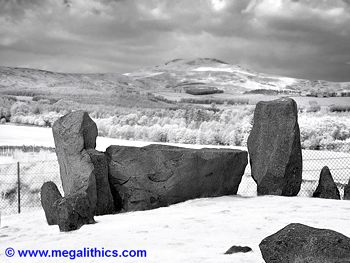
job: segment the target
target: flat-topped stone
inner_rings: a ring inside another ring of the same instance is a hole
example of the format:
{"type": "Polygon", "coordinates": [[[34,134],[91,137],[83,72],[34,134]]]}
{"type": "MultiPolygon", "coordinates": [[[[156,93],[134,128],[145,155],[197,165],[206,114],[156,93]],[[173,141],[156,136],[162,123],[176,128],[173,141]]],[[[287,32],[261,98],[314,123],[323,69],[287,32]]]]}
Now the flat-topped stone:
{"type": "Polygon", "coordinates": [[[111,146],[105,151],[109,161],[109,180],[114,198],[115,203],[119,203],[119,208],[126,211],[151,209],[176,203],[199,197],[209,197],[236,194],[244,172],[247,162],[247,152],[238,150],[228,149],[193,149],[155,144],[143,147],[111,146]]]}

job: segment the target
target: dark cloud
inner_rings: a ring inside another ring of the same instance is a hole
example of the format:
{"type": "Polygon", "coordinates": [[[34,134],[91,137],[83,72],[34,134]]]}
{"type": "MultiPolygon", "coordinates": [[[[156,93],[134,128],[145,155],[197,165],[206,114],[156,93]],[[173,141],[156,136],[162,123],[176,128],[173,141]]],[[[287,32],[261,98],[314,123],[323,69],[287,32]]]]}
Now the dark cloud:
{"type": "Polygon", "coordinates": [[[350,0],[233,0],[176,0],[61,0],[0,0],[0,60],[2,65],[34,67],[62,71],[87,72],[126,72],[145,66],[155,65],[177,57],[213,57],[234,63],[239,63],[257,70],[279,74],[313,79],[350,80],[350,0]]]}

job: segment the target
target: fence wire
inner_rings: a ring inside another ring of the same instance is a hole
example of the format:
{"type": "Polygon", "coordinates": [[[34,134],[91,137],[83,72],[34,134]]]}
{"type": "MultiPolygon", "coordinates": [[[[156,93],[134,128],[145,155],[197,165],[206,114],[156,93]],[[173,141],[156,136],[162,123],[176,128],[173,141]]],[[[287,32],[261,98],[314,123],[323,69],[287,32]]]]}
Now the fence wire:
{"type": "MultiPolygon", "coordinates": [[[[344,198],[344,188],[349,183],[350,177],[350,153],[347,148],[343,150],[347,150],[347,152],[311,150],[303,150],[302,153],[303,161],[302,184],[298,196],[311,197],[316,189],[317,188],[321,171],[324,166],[328,166],[339,191],[342,199],[344,198]]],[[[257,196],[257,186],[251,176],[249,163],[248,165],[239,188],[238,194],[245,196],[257,196]]]]}
{"type": "MultiPolygon", "coordinates": [[[[59,172],[59,166],[57,160],[52,161],[22,162],[18,163],[0,164],[0,212],[4,214],[19,213],[19,207],[21,211],[41,207],[40,194],[40,189],[43,183],[47,181],[54,181],[63,194],[59,172]]],[[[303,150],[303,180],[299,196],[311,197],[317,186],[321,170],[324,166],[328,166],[343,199],[344,194],[344,188],[348,183],[350,179],[350,152],[337,152],[325,151],[303,150]]],[[[248,164],[237,194],[244,196],[256,196],[257,192],[256,184],[252,178],[250,172],[250,165],[248,164]]]]}
{"type": "Polygon", "coordinates": [[[299,193],[300,196],[311,196],[316,189],[318,185],[319,176],[321,171],[324,166],[328,166],[342,198],[344,197],[344,190],[345,186],[349,183],[350,177],[350,152],[342,152],[322,151],[318,151],[305,150],[303,153],[303,181],[301,189],[299,193]]]}
{"type": "Polygon", "coordinates": [[[41,206],[40,195],[40,189],[43,183],[47,181],[54,181],[60,189],[61,187],[58,162],[54,160],[54,161],[21,162],[17,163],[3,164],[0,165],[0,211],[4,214],[17,213],[21,211],[41,206]]]}

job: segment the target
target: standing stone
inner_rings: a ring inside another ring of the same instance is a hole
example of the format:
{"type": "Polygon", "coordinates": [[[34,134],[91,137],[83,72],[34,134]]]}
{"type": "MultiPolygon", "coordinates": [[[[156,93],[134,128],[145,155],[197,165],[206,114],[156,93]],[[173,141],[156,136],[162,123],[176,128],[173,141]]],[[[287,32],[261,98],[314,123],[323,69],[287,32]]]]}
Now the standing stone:
{"type": "Polygon", "coordinates": [[[302,224],[297,224],[293,223],[288,225],[274,234],[264,239],[259,245],[263,258],[266,263],[318,263],[333,263],[350,262],[350,238],[333,230],[313,228],[302,224]]]}
{"type": "Polygon", "coordinates": [[[115,201],[119,208],[125,211],[144,210],[165,206],[195,198],[206,197],[210,197],[236,194],[247,163],[247,152],[238,150],[224,149],[192,149],[161,145],[150,145],[141,148],[124,146],[110,146],[106,151],[109,162],[109,179],[115,201]]]}
{"type": "Polygon", "coordinates": [[[98,133],[96,125],[86,112],[80,111],[75,111],[62,117],[55,122],[52,129],[55,143],[56,151],[60,168],[60,172],[63,189],[66,197],[74,194],[79,193],[81,198],[85,197],[92,214],[98,214],[113,213],[113,209],[107,210],[114,206],[103,202],[112,200],[112,196],[106,197],[110,193],[108,190],[110,184],[106,184],[108,175],[107,172],[107,166],[104,168],[102,167],[103,163],[98,163],[101,159],[100,155],[94,150],[96,146],[96,138],[98,133]],[[98,177],[98,184],[99,188],[96,188],[96,181],[98,177]],[[95,207],[98,205],[102,205],[102,207],[95,207]],[[97,200],[98,197],[103,200],[97,200]]]}
{"type": "Polygon", "coordinates": [[[272,101],[262,101],[257,104],[254,115],[254,124],[248,139],[248,147],[252,176],[257,184],[258,195],[274,195],[293,196],[297,195],[300,189],[302,180],[302,156],[300,140],[300,133],[297,118],[297,106],[294,100],[287,98],[284,98],[272,101]]]}
{"type": "Polygon", "coordinates": [[[329,199],[340,199],[340,194],[338,189],[335,183],[328,167],[326,166],[322,168],[320,176],[319,183],[317,188],[313,194],[313,198],[314,197],[329,199]]]}
{"type": "Polygon", "coordinates": [[[57,212],[54,206],[54,203],[58,200],[62,198],[62,197],[55,183],[51,181],[47,182],[46,182],[42,185],[40,194],[41,196],[41,204],[45,213],[46,219],[49,225],[56,225],[57,223],[57,212]]]}

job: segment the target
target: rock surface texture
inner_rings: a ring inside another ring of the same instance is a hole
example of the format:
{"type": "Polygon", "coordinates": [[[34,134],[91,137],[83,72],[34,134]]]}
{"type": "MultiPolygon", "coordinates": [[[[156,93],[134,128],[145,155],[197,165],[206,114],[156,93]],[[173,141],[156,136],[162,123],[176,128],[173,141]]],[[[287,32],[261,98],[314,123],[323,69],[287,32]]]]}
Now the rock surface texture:
{"type": "Polygon", "coordinates": [[[338,189],[334,181],[330,171],[328,167],[326,166],[322,168],[320,176],[319,183],[317,188],[313,194],[313,197],[323,198],[328,199],[340,199],[340,194],[338,189]]]}
{"type": "Polygon", "coordinates": [[[55,147],[60,169],[60,175],[65,196],[79,192],[85,193],[91,210],[95,213],[97,197],[96,192],[96,180],[93,172],[94,167],[90,157],[86,150],[89,149],[94,149],[96,146],[97,129],[96,125],[88,115],[87,112],[77,111],[68,114],[62,117],[55,122],[52,128],[55,143],[55,147]]]}
{"type": "Polygon", "coordinates": [[[55,183],[51,181],[47,182],[46,182],[42,185],[40,194],[41,196],[41,204],[45,213],[46,219],[49,225],[55,225],[58,223],[57,218],[57,211],[54,206],[54,204],[56,201],[61,199],[62,197],[55,183]]]}
{"type": "Polygon", "coordinates": [[[93,173],[95,175],[96,187],[97,200],[96,201],[96,208],[95,215],[99,215],[110,214],[115,211],[113,198],[112,196],[110,187],[108,179],[108,165],[107,158],[104,152],[100,152],[94,149],[88,149],[87,152],[92,162],[94,168],[93,173]]]}
{"type": "Polygon", "coordinates": [[[106,152],[109,162],[109,180],[114,198],[114,200],[118,207],[124,211],[145,210],[165,206],[195,198],[236,194],[247,163],[247,152],[238,150],[224,149],[191,149],[162,145],[150,145],[144,147],[110,146],[106,152]]]}
{"type": "Polygon", "coordinates": [[[94,219],[94,215],[91,211],[89,201],[84,193],[80,192],[81,193],[75,193],[62,198],[58,200],[54,203],[54,207],[56,211],[57,215],[57,223],[59,227],[60,231],[65,231],[63,232],[79,229],[82,225],[87,224],[95,223],[94,219]]]}
{"type": "Polygon", "coordinates": [[[349,238],[342,234],[328,229],[319,229],[300,224],[290,224],[273,235],[263,239],[259,246],[263,257],[266,263],[342,263],[350,262],[350,238],[349,238]]]}
{"type": "Polygon", "coordinates": [[[300,134],[297,116],[297,106],[294,100],[287,98],[283,98],[272,101],[262,101],[257,104],[254,114],[254,124],[248,139],[248,149],[250,158],[251,172],[253,178],[257,184],[258,195],[271,195],[294,196],[299,192],[302,180],[302,156],[300,140],[300,134]]]}
{"type": "Polygon", "coordinates": [[[62,231],[74,230],[75,226],[79,228],[82,224],[93,222],[93,215],[100,215],[113,213],[115,210],[112,196],[108,180],[108,167],[107,160],[104,154],[95,150],[96,144],[96,138],[98,133],[96,125],[86,112],[76,111],[62,117],[55,122],[52,129],[55,143],[56,152],[60,168],[60,174],[65,197],[55,204],[58,211],[58,223],[62,231]]]}

